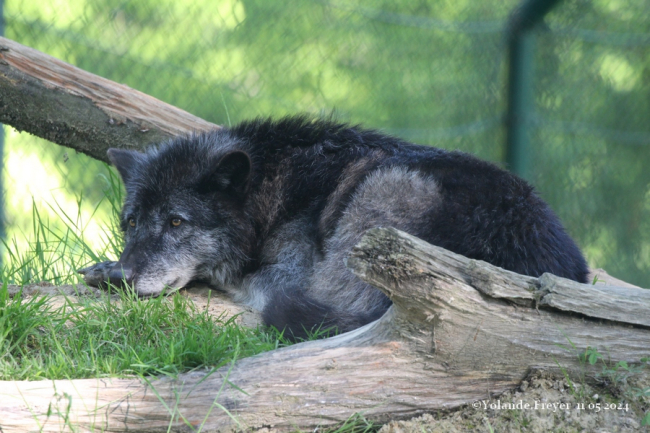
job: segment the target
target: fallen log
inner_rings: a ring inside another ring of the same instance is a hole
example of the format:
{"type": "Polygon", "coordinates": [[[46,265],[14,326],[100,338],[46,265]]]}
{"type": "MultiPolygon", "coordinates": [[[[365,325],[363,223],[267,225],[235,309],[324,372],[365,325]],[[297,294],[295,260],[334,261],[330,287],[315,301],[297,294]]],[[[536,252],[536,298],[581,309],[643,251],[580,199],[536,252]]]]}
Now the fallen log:
{"type": "Polygon", "coordinates": [[[589,287],[546,274],[540,278],[521,276],[480,261],[470,260],[391,228],[369,230],[346,263],[357,276],[379,288],[391,298],[394,304],[382,318],[357,330],[328,339],[303,343],[238,361],[229,367],[210,372],[191,372],[174,378],[65,380],[32,382],[5,382],[0,385],[0,425],[2,432],[25,431],[102,430],[107,432],[177,430],[227,431],[271,427],[283,431],[333,425],[341,422],[357,411],[368,418],[379,421],[413,416],[438,409],[448,409],[498,395],[517,386],[532,368],[562,369],[569,374],[594,374],[577,356],[590,346],[608,354],[612,363],[622,360],[632,363],[650,354],[650,329],[645,318],[650,310],[650,291],[633,288],[589,287]],[[632,314],[615,307],[633,298],[637,306],[632,314]],[[572,300],[556,308],[557,294],[572,300]],[[600,309],[611,305],[613,313],[600,309]]]}
{"type": "Polygon", "coordinates": [[[84,153],[96,159],[108,162],[106,152],[109,147],[118,147],[132,149],[142,149],[151,144],[158,143],[169,137],[196,131],[214,129],[218,126],[136,90],[95,75],[33,49],[8,39],[0,37],[0,122],[84,153]]]}

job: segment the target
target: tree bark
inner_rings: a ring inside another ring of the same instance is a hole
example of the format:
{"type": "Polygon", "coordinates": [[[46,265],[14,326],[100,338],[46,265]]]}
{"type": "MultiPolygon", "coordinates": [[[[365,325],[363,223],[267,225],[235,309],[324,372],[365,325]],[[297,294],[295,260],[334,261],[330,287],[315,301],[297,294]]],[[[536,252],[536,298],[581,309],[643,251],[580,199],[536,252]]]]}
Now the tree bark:
{"type": "Polygon", "coordinates": [[[142,149],[151,144],[160,142],[172,136],[217,128],[218,126],[133,89],[87,72],[43,53],[0,36],[0,122],[79,151],[99,160],[107,161],[106,150],[110,147],[133,149],[142,149]]]}
{"type": "Polygon", "coordinates": [[[381,319],[349,333],[325,340],[303,343],[245,359],[216,371],[181,374],[177,378],[64,380],[35,382],[6,382],[1,384],[0,423],[3,432],[39,430],[60,432],[70,425],[80,430],[125,431],[187,430],[222,431],[273,427],[279,430],[308,429],[340,423],[356,412],[377,421],[413,416],[437,409],[448,409],[497,395],[517,386],[532,368],[562,368],[570,374],[594,373],[577,358],[588,347],[596,347],[613,361],[635,362],[650,353],[650,330],[646,319],[650,310],[650,290],[582,285],[546,274],[539,278],[523,276],[446,251],[395,229],[371,229],[348,258],[348,267],[360,278],[378,287],[392,299],[393,305],[381,319]],[[617,307],[633,298],[637,308],[631,314],[617,307]]]}

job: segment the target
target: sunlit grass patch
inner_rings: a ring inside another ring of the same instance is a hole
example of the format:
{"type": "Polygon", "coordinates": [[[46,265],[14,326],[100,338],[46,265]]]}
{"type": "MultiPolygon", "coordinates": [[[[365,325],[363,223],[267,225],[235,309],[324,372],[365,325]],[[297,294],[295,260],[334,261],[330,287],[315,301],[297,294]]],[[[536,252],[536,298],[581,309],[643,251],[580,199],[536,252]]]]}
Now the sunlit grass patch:
{"type": "Polygon", "coordinates": [[[33,200],[31,216],[31,233],[14,234],[11,240],[1,240],[4,251],[0,276],[2,282],[21,285],[39,282],[49,282],[56,285],[74,283],[80,280],[76,270],[93,263],[114,259],[119,256],[122,246],[121,236],[118,226],[118,220],[122,199],[122,187],[116,174],[110,169],[105,179],[107,187],[104,192],[104,198],[95,205],[89,218],[93,218],[98,212],[109,213],[111,217],[99,238],[87,239],[84,233],[89,223],[82,218],[82,197],[76,198],[77,212],[72,214],[57,203],[47,205],[50,211],[46,214],[54,214],[59,220],[51,223],[49,217],[45,216],[37,203],[33,200]]]}
{"type": "Polygon", "coordinates": [[[0,380],[23,380],[79,378],[117,376],[172,375],[200,367],[220,367],[239,357],[244,357],[274,349],[286,343],[280,334],[273,331],[246,328],[236,324],[234,318],[225,319],[212,317],[207,311],[199,311],[189,299],[178,294],[141,300],[131,293],[122,293],[116,301],[107,295],[99,300],[88,298],[69,298],[62,307],[52,308],[45,297],[23,299],[17,295],[10,299],[6,285],[0,290],[0,380]]]}

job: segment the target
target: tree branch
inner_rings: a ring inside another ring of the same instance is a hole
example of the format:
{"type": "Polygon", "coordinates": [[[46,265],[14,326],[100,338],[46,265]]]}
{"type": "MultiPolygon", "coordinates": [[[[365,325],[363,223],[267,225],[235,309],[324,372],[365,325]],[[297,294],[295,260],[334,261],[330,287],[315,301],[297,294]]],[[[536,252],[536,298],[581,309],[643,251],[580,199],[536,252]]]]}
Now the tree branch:
{"type": "Polygon", "coordinates": [[[0,36],[0,121],[58,144],[66,146],[103,161],[107,161],[106,150],[110,147],[142,149],[151,144],[160,142],[169,137],[190,132],[220,128],[215,125],[145,94],[82,70],[38,51],[0,36]]]}

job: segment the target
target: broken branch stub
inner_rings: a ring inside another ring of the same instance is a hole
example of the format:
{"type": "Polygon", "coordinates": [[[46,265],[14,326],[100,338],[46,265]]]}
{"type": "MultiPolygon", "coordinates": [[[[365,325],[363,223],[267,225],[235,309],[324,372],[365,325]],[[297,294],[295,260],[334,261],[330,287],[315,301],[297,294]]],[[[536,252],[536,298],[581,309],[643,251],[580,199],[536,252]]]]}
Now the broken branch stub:
{"type": "MultiPolygon", "coordinates": [[[[381,319],[354,331],[325,340],[307,342],[248,358],[216,371],[181,374],[176,379],[97,379],[43,382],[6,382],[1,384],[0,425],[4,432],[37,429],[59,431],[66,422],[80,429],[111,431],[145,431],[203,426],[203,431],[222,431],[271,427],[284,431],[334,425],[341,422],[357,411],[376,421],[415,416],[431,410],[454,407],[499,394],[518,385],[532,367],[563,368],[569,372],[585,368],[576,355],[590,346],[606,350],[612,361],[637,361],[650,351],[650,331],[618,310],[610,321],[595,308],[580,308],[578,313],[557,310],[545,298],[558,299],[559,288],[575,284],[555,277],[533,278],[519,275],[454,254],[397,230],[380,228],[369,230],[348,259],[348,267],[362,279],[376,286],[393,299],[394,304],[381,319]]],[[[614,290],[595,290],[587,295],[576,289],[576,305],[613,305],[624,298],[632,298],[647,311],[647,292],[638,288],[618,288],[614,290]],[[599,292],[610,298],[606,303],[593,303],[599,292]]],[[[571,297],[571,290],[561,296],[571,297]]]]}

